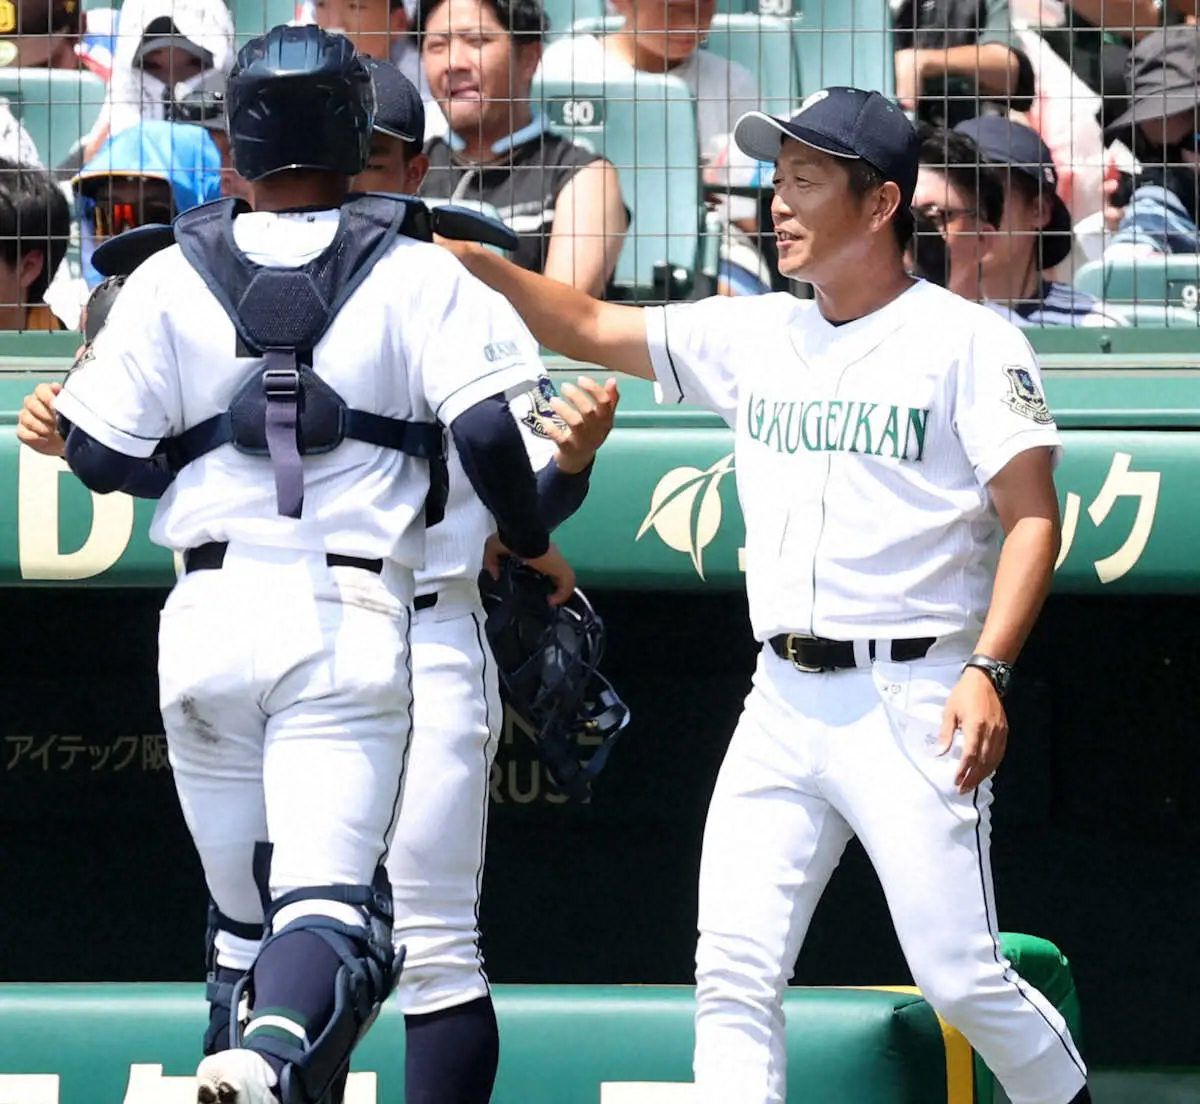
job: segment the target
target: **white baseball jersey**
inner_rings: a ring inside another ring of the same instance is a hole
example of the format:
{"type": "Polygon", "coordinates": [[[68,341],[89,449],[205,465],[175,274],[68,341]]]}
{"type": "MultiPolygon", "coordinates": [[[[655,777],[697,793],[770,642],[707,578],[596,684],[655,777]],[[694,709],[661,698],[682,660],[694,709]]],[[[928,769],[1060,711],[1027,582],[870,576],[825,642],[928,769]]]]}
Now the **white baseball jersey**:
{"type": "Polygon", "coordinates": [[[824,319],[815,302],[780,294],[647,310],[647,339],[662,402],[693,402],[716,411],[734,430],[737,487],[746,526],[746,574],[752,625],[758,641],[791,631],[842,640],[939,636],[979,629],[987,611],[1002,532],[985,486],[1016,454],[1034,447],[1051,447],[1056,463],[1062,444],[1043,395],[1035,356],[1021,332],[988,309],[921,281],[879,311],[837,326],[824,319]]]}
{"type": "MultiPolygon", "coordinates": [[[[507,301],[470,276],[452,255],[431,244],[400,238],[368,275],[316,347],[313,366],[350,406],[396,418],[449,423],[471,406],[492,394],[519,395],[536,384],[542,368],[524,327],[507,301]]],[[[233,323],[176,245],[150,258],[130,277],[86,363],[72,373],[57,401],[57,411],[103,444],[131,456],[150,456],[159,441],[224,410],[255,367],[255,361],[237,358],[233,323]]],[[[428,483],[426,464],[396,452],[349,439],[330,453],[306,457],[304,517],[294,520],[278,514],[273,473],[268,458],[245,456],[231,447],[217,449],[184,468],[159,503],[149,534],[156,543],[178,550],[217,540],[392,559],[415,569],[424,560],[424,527],[418,523],[428,483]]],[[[296,214],[250,213],[234,223],[237,244],[256,263],[285,267],[303,265],[327,248],[337,228],[338,211],[296,214]]]]}

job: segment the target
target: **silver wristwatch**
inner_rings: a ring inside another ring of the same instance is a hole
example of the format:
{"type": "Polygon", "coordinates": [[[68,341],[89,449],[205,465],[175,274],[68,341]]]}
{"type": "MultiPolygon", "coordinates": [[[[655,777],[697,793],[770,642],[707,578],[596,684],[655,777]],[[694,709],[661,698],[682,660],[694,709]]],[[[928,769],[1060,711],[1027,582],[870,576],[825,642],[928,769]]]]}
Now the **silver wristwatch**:
{"type": "Polygon", "coordinates": [[[999,698],[1003,699],[1009,687],[1013,671],[1013,665],[982,654],[973,654],[964,665],[964,670],[971,667],[979,668],[988,676],[999,698]]]}

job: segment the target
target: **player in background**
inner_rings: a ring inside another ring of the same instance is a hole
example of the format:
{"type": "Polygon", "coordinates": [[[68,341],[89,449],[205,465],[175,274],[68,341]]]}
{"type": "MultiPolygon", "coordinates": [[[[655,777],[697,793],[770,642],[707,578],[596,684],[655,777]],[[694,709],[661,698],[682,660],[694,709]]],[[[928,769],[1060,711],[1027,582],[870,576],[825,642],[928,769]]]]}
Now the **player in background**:
{"type": "MultiPolygon", "coordinates": [[[[503,722],[496,668],[487,643],[477,582],[485,543],[496,524],[471,488],[456,458],[452,458],[446,521],[428,533],[426,566],[418,572],[412,643],[415,702],[406,794],[387,865],[395,900],[395,937],[406,949],[406,967],[395,996],[407,1019],[405,1098],[411,1104],[485,1104],[490,1099],[498,1061],[499,1034],[479,944],[478,916],[489,805],[488,781],[503,722]]],[[[577,509],[585,496],[594,456],[610,430],[619,396],[614,379],[601,386],[587,377],[563,387],[569,403],[556,396],[548,378],[542,377],[538,387],[510,403],[538,477],[543,516],[551,530],[577,509]]],[[[355,180],[356,190],[416,192],[429,161],[420,151],[425,117],[418,90],[389,62],[371,62],[379,106],[368,169],[355,180]]]]}
{"type": "Polygon", "coordinates": [[[323,1098],[394,985],[401,964],[392,944],[390,888],[382,869],[400,803],[411,713],[409,636],[415,569],[422,563],[436,420],[448,425],[469,480],[498,522],[504,547],[555,579],[555,601],[571,594],[573,573],[550,542],[539,513],[536,484],[506,399],[531,387],[541,373],[537,355],[511,308],[436,247],[400,233],[408,208],[398,199],[349,196],[352,178],[365,167],[375,109],[371,78],[347,40],[312,27],[277,28],[242,48],[228,84],[228,115],[235,167],[252,185],[255,211],[237,215],[226,234],[227,206],[199,208],[176,222],[177,245],[156,254],[134,271],[104,326],[54,399],[72,470],[96,493],[127,489],[160,454],[175,473],[156,510],[150,539],[182,553],[185,570],[163,610],[159,641],[160,696],[174,778],[214,903],[213,949],[220,982],[235,980],[249,1007],[235,1047],[206,1057],[197,1071],[197,1104],[289,1104],[323,1098]],[[309,300],[314,318],[283,307],[309,300]],[[262,945],[244,933],[266,923],[262,945]]]}
{"type": "Polygon", "coordinates": [[[734,137],[746,155],[775,164],[773,212],[781,274],[812,284],[815,300],[781,294],[643,309],[596,301],[469,246],[451,246],[473,272],[503,293],[550,350],[657,382],[663,402],[691,401],[712,409],[734,430],[738,491],[746,526],[746,575],[752,628],[763,646],[749,696],[716,783],[705,832],[699,886],[695,1076],[699,1104],[778,1104],[787,1092],[782,997],[816,905],[851,835],[858,835],[879,875],[914,980],[934,1009],[966,1036],[1016,1104],[1085,1104],[1085,1067],[1058,1011],[1013,970],[999,949],[989,859],[991,777],[1004,756],[1008,725],[1001,697],[1049,589],[1061,536],[1053,470],[1062,446],[1042,392],[1034,354],[1020,331],[986,308],[907,275],[902,257],[912,231],[911,201],[918,171],[918,138],[898,108],[875,92],[832,87],[813,94],[789,121],[752,113],[739,120],[734,137]]]}

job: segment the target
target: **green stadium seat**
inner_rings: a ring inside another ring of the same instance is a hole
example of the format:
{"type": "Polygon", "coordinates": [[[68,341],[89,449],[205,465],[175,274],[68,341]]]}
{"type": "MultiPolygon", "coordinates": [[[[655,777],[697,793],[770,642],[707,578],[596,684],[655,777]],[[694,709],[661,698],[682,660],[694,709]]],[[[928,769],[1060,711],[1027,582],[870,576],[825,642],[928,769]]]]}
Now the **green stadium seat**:
{"type": "Polygon", "coordinates": [[[1138,304],[1139,310],[1144,306],[1173,307],[1182,308],[1194,314],[1200,309],[1200,255],[1177,254],[1133,259],[1089,262],[1076,272],[1074,286],[1110,304],[1138,304]]]}
{"type": "Polygon", "coordinates": [[[0,69],[0,95],[30,135],[44,164],[49,168],[56,168],[66,162],[81,140],[94,126],[105,98],[106,87],[101,79],[89,71],[70,71],[57,69],[26,68],[22,69],[0,69]]]}
{"type": "Polygon", "coordinates": [[[575,26],[582,21],[601,22],[605,16],[605,0],[544,0],[543,7],[550,26],[547,40],[571,36],[575,26]]]}
{"type": "Polygon", "coordinates": [[[274,26],[288,23],[296,18],[296,0],[229,0],[229,6],[233,17],[235,29],[235,41],[238,48],[253,38],[261,35],[274,26]]]}
{"type": "Polygon", "coordinates": [[[893,90],[892,28],[887,3],[859,0],[718,0],[717,13],[730,15],[753,14],[790,20],[794,30],[794,41],[804,96],[825,86],[843,84],[881,91],[890,96],[893,90]]]}
{"type": "Polygon", "coordinates": [[[697,266],[702,208],[700,199],[699,152],[694,108],[688,87],[673,77],[639,73],[634,80],[584,82],[538,74],[531,93],[553,130],[602,154],[617,167],[625,199],[634,214],[618,261],[613,290],[619,297],[656,300],[685,298],[692,286],[697,266]]]}
{"type": "MultiPolygon", "coordinates": [[[[793,0],[793,39],[804,97],[827,86],[848,85],[892,95],[894,90],[892,26],[887,3],[859,0],[793,0]]],[[[767,5],[786,4],[789,0],[759,0],[767,5]]]]}
{"type": "Polygon", "coordinates": [[[755,75],[758,85],[761,111],[777,115],[790,115],[800,101],[801,78],[798,59],[792,45],[793,26],[790,20],[774,16],[751,14],[715,16],[704,45],[707,50],[742,66],[755,75]]]}
{"type": "MultiPolygon", "coordinates": [[[[797,61],[791,43],[792,23],[787,19],[751,14],[715,15],[704,45],[705,50],[742,66],[756,77],[761,110],[776,114],[789,114],[799,102],[800,78],[797,61]]],[[[578,20],[571,29],[574,34],[613,33],[623,25],[620,15],[578,20]]]]}
{"type": "Polygon", "coordinates": [[[1175,328],[1200,328],[1200,312],[1181,307],[1147,303],[1123,304],[1110,302],[1103,304],[1107,314],[1122,317],[1128,325],[1140,328],[1168,327],[1175,328]]]}

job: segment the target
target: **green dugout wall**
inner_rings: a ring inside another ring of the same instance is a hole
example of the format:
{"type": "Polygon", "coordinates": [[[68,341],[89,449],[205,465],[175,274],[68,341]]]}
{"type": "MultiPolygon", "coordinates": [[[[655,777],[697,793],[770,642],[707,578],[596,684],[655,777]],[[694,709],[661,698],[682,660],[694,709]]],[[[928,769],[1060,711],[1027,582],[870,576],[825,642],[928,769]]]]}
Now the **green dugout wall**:
{"type": "MultiPolygon", "coordinates": [[[[1087,1058],[1096,1066],[1200,1064],[1194,1005],[1200,970],[1193,944],[1200,903],[1200,784],[1195,766],[1200,604],[1200,389],[1193,335],[1116,332],[1045,335],[1048,395],[1068,438],[1059,483],[1070,540],[1049,606],[1024,657],[1011,705],[1013,739],[998,785],[994,855],[1001,926],[1049,938],[1070,957],[1083,1012],[1087,1058]]],[[[754,662],[737,565],[740,534],[726,431],[700,411],[655,411],[645,386],[627,380],[618,428],[595,475],[593,499],[562,536],[611,632],[605,670],[634,709],[634,719],[588,807],[565,802],[550,790],[526,736],[509,726],[493,778],[492,824],[482,917],[491,976],[500,983],[687,984],[694,941],[695,876],[705,804],[754,662]]],[[[35,380],[60,375],[70,348],[33,334],[0,351],[0,585],[4,585],[0,733],[0,885],[5,915],[0,977],[8,981],[194,981],[201,965],[204,893],[167,771],[154,685],[156,612],[174,575],[170,556],[145,542],[146,506],[114,497],[97,501],[52,463],[18,453],[12,431],[17,403],[35,380]]],[[[902,985],[909,981],[876,883],[860,850],[851,846],[821,908],[796,973],[803,985],[902,985]]]]}

